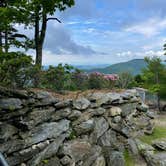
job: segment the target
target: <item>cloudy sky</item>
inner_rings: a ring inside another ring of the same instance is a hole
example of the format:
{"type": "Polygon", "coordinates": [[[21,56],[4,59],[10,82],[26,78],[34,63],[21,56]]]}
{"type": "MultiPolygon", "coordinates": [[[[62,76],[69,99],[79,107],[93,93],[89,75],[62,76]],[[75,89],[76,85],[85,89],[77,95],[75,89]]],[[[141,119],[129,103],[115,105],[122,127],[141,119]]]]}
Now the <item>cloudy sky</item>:
{"type": "Polygon", "coordinates": [[[119,62],[127,61],[132,59],[141,58],[145,56],[153,56],[155,55],[163,57],[163,53],[162,48],[165,41],[166,43],[166,0],[75,0],[75,6],[61,13],[56,12],[56,17],[62,20],[62,25],[54,21],[50,21],[48,27],[44,49],[43,65],[55,65],[58,63],[68,63],[76,65],[80,65],[111,64],[119,62]]]}

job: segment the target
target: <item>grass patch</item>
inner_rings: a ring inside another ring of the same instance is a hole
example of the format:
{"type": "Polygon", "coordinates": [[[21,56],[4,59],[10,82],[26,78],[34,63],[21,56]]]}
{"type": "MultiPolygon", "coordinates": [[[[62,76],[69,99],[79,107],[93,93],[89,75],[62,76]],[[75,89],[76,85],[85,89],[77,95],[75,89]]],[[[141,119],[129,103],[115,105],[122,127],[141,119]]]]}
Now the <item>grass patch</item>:
{"type": "Polygon", "coordinates": [[[156,126],[154,129],[153,133],[150,135],[145,135],[141,137],[140,136],[140,140],[148,144],[152,144],[153,141],[157,139],[166,138],[166,127],[164,127],[156,126]]]}
{"type": "Polygon", "coordinates": [[[134,166],[135,164],[134,165],[134,161],[133,157],[132,157],[127,149],[126,148],[124,152],[125,166],[134,166]]]}

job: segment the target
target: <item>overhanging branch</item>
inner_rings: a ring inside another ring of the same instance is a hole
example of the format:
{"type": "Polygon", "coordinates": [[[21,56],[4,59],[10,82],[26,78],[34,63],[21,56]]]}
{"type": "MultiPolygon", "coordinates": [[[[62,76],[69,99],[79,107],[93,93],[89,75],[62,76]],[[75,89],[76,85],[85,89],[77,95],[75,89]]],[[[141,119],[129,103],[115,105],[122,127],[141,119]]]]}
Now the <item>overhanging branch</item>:
{"type": "Polygon", "coordinates": [[[52,20],[56,20],[57,22],[62,23],[58,18],[53,18],[55,17],[51,18],[47,18],[47,21],[52,20]]]}

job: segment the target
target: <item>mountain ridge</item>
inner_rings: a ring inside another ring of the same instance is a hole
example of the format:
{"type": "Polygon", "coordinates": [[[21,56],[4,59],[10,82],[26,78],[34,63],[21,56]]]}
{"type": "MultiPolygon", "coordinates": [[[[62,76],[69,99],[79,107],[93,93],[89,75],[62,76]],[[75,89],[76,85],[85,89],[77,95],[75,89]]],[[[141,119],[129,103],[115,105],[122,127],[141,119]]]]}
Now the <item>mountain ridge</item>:
{"type": "Polygon", "coordinates": [[[103,68],[96,68],[88,70],[84,70],[89,73],[92,72],[100,72],[106,74],[118,74],[122,72],[129,72],[133,75],[135,75],[140,74],[143,68],[146,68],[147,65],[145,61],[143,60],[145,59],[135,59],[125,62],[123,62],[111,65],[107,67],[103,68]]]}

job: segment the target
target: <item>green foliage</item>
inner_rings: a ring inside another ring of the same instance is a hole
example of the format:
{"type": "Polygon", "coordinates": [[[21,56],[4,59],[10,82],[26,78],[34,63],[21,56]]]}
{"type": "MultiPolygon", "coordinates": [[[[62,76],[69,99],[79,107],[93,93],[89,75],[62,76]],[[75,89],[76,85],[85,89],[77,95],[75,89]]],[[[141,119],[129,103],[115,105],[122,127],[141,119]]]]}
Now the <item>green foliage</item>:
{"type": "Polygon", "coordinates": [[[153,141],[158,139],[165,138],[166,138],[166,128],[164,128],[166,127],[156,126],[152,134],[150,135],[145,135],[141,137],[140,136],[140,140],[146,143],[151,144],[152,144],[153,141]]]}
{"type": "Polygon", "coordinates": [[[104,79],[102,74],[97,72],[93,72],[95,73],[91,73],[89,76],[88,83],[88,88],[91,89],[100,89],[105,88],[106,82],[106,80],[104,79]]]}
{"type": "Polygon", "coordinates": [[[162,64],[162,62],[160,58],[154,57],[152,58],[145,58],[145,60],[147,63],[147,68],[146,68],[141,72],[143,72],[143,76],[144,84],[143,86],[151,91],[151,92],[156,94],[161,97],[166,97],[165,84],[166,86],[166,68],[164,64],[162,64]]]}
{"type": "Polygon", "coordinates": [[[60,91],[59,90],[69,89],[72,88],[71,73],[73,69],[73,67],[69,65],[67,65],[67,64],[63,66],[64,65],[60,64],[56,67],[50,66],[48,70],[43,72],[44,73],[43,76],[42,83],[43,87],[52,89],[60,91]]]}
{"type": "Polygon", "coordinates": [[[123,153],[125,161],[125,166],[134,166],[135,164],[133,157],[129,152],[128,149],[125,149],[124,153],[123,153]]]}
{"type": "Polygon", "coordinates": [[[118,87],[122,89],[129,88],[133,82],[133,80],[134,80],[132,75],[128,72],[124,72],[119,74],[119,79],[118,79],[116,84],[117,84],[118,87]]]}
{"type": "Polygon", "coordinates": [[[1,74],[0,80],[0,84],[5,86],[21,88],[25,87],[33,83],[33,76],[36,72],[36,70],[32,63],[33,62],[31,57],[19,52],[12,52],[10,53],[0,53],[0,76],[1,74]]]}

